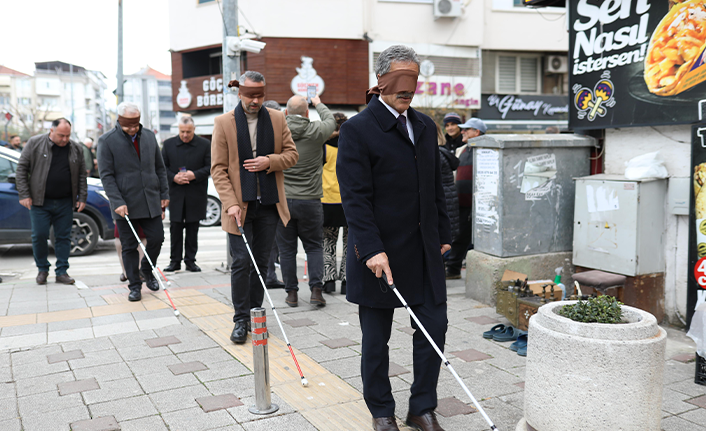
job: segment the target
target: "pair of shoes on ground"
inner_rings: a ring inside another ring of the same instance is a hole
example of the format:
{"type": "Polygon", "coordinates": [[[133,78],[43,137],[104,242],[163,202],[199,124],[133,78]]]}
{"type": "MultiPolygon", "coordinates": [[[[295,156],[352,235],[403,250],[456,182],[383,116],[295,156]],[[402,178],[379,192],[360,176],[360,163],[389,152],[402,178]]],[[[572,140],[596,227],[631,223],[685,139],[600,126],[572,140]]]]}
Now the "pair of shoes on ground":
{"type": "Polygon", "coordinates": [[[524,333],[518,336],[517,340],[510,345],[509,350],[516,351],[518,355],[523,356],[527,356],[528,334],[524,333]]]}
{"type": "MultiPolygon", "coordinates": [[[[331,281],[326,281],[323,286],[323,292],[326,293],[335,293],[335,280],[329,280],[331,281]]],[[[340,293],[345,295],[346,293],[346,282],[345,280],[341,282],[341,286],[340,293]]]]}
{"type": "MultiPolygon", "coordinates": [[[[428,412],[420,416],[416,416],[408,414],[405,424],[414,429],[424,431],[444,431],[439,424],[437,420],[434,412],[428,412]]],[[[377,431],[399,431],[395,417],[385,417],[381,418],[373,418],[373,429],[377,431]]]]}
{"type": "Polygon", "coordinates": [[[527,333],[518,329],[511,325],[507,326],[503,324],[498,324],[493,327],[488,331],[483,332],[483,338],[488,339],[492,339],[498,342],[504,342],[517,340],[518,336],[522,335],[527,333]]]}
{"type": "Polygon", "coordinates": [[[233,343],[238,344],[244,344],[247,339],[247,335],[251,330],[251,324],[249,320],[240,320],[235,323],[234,328],[231,334],[230,339],[233,343]]]}
{"type": "MultiPolygon", "coordinates": [[[[166,272],[173,272],[181,269],[181,265],[180,262],[172,262],[163,270],[166,272]]],[[[194,272],[201,272],[201,268],[197,265],[194,263],[185,263],[185,267],[187,271],[194,272]]]]}
{"type": "MultiPolygon", "coordinates": [[[[70,285],[75,283],[75,279],[74,279],[67,274],[56,275],[56,281],[57,283],[70,285]]],[[[36,280],[36,284],[43,285],[47,284],[48,272],[46,271],[39,271],[36,280]]]]}
{"type": "MultiPolygon", "coordinates": [[[[152,273],[140,270],[139,272],[141,281],[143,281],[148,289],[152,291],[159,291],[159,283],[152,273]]],[[[128,296],[128,300],[132,302],[139,301],[141,300],[141,284],[133,288],[129,286],[130,292],[128,296]]]]}
{"type": "MultiPolygon", "coordinates": [[[[310,300],[310,304],[315,306],[322,307],[326,306],[326,300],[323,298],[322,293],[323,292],[322,288],[314,287],[312,290],[310,300]]],[[[286,304],[291,307],[298,307],[298,291],[294,290],[289,291],[285,300],[286,304]]]]}

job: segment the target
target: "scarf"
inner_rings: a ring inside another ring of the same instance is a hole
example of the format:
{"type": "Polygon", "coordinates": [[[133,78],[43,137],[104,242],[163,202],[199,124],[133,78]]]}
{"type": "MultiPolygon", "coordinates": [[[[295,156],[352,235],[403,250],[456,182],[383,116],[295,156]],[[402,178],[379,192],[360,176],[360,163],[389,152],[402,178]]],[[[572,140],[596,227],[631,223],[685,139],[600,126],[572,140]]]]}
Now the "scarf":
{"type": "Polygon", "coordinates": [[[404,69],[399,69],[381,76],[378,80],[378,85],[371,88],[366,92],[366,103],[369,103],[374,94],[381,95],[386,95],[395,94],[401,92],[415,92],[417,87],[418,73],[412,70],[404,69]]]}
{"type": "MultiPolygon", "coordinates": [[[[234,108],[234,115],[237,129],[238,151],[240,162],[240,176],[243,201],[247,202],[257,200],[257,186],[259,180],[261,198],[260,200],[263,205],[269,205],[279,203],[279,198],[275,175],[267,175],[267,171],[251,172],[244,168],[243,162],[248,159],[252,159],[252,148],[247,119],[241,102],[234,108]]],[[[274,132],[270,117],[266,108],[261,108],[258,113],[257,132],[257,156],[266,156],[274,153],[274,132]]]]}

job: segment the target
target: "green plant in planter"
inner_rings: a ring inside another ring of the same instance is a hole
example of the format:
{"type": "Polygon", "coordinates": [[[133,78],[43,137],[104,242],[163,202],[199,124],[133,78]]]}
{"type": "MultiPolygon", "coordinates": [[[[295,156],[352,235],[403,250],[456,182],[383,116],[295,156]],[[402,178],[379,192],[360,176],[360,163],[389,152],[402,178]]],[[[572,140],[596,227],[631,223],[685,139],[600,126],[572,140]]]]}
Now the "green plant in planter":
{"type": "Polygon", "coordinates": [[[624,305],[614,297],[605,295],[591,298],[585,301],[579,300],[577,303],[563,306],[559,311],[559,315],[573,320],[578,322],[589,323],[606,323],[611,324],[618,323],[622,323],[622,312],[621,305],[624,305]]]}

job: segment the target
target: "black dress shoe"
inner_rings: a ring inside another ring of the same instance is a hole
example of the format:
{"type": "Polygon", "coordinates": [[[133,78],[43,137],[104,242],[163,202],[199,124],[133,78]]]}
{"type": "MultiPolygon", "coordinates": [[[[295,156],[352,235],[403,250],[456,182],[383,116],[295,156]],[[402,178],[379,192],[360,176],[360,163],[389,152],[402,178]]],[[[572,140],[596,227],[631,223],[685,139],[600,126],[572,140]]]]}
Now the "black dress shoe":
{"type": "Polygon", "coordinates": [[[427,412],[420,416],[414,416],[409,413],[405,424],[414,429],[424,431],[445,431],[438,423],[434,412],[427,412]]]}
{"type": "Polygon", "coordinates": [[[120,275],[120,281],[123,282],[127,281],[127,278],[125,274],[124,273],[120,275]]]}
{"type": "Polygon", "coordinates": [[[173,272],[181,269],[181,266],[179,262],[172,262],[163,270],[166,272],[173,272]]]}
{"type": "Polygon", "coordinates": [[[185,266],[188,271],[193,272],[201,272],[201,268],[197,265],[194,263],[185,263],[185,266]]]}
{"type": "Polygon", "coordinates": [[[155,277],[150,273],[147,273],[143,271],[140,271],[140,275],[144,280],[146,287],[152,291],[158,291],[159,289],[159,284],[155,277]]]}
{"type": "Polygon", "coordinates": [[[128,296],[128,300],[133,302],[142,300],[141,299],[141,289],[139,286],[138,288],[130,289],[130,292],[128,296]]]}
{"type": "Polygon", "coordinates": [[[373,429],[376,431],[399,431],[396,421],[394,417],[383,417],[381,418],[373,418],[373,429]]]}
{"type": "Polygon", "coordinates": [[[273,281],[275,282],[269,282],[265,285],[268,289],[272,289],[285,288],[285,284],[282,282],[278,280],[273,281]]]}
{"type": "Polygon", "coordinates": [[[335,292],[335,280],[329,280],[331,281],[326,281],[323,286],[323,292],[326,293],[331,293],[335,292]]]}
{"type": "Polygon", "coordinates": [[[345,280],[341,282],[341,286],[340,293],[343,295],[347,294],[346,293],[346,282],[345,280]]]}
{"type": "Polygon", "coordinates": [[[236,344],[244,344],[247,339],[248,327],[247,322],[249,321],[241,320],[236,322],[230,338],[231,341],[236,344]]]}

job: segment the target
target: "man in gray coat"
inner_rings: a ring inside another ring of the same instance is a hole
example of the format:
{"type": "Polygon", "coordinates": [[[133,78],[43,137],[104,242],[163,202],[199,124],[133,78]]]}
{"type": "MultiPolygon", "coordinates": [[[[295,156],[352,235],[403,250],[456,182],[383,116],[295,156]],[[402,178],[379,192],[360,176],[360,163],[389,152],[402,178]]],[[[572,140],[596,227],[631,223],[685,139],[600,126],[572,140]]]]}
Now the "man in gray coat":
{"type": "Polygon", "coordinates": [[[117,106],[118,123],[114,129],[101,136],[98,147],[98,163],[100,176],[109,200],[122,245],[122,255],[130,291],[128,300],[138,302],[141,298],[141,274],[148,289],[155,291],[159,289],[159,284],[150,270],[151,267],[146,256],[142,259],[141,270],[139,265],[138,243],[129,224],[125,218],[127,214],[134,228],[141,227],[147,240],[147,254],[155,266],[164,240],[162,220],[163,211],[169,203],[169,192],[166,172],[161,153],[154,134],[140,125],[140,111],[138,106],[126,101],[117,106]]]}
{"type": "Polygon", "coordinates": [[[307,99],[298,94],[289,99],[285,113],[287,122],[299,155],[299,159],[296,165],[284,171],[284,187],[291,218],[286,226],[282,222],[278,223],[276,238],[280,253],[280,263],[287,294],[286,303],[291,307],[298,307],[298,281],[296,270],[297,238],[301,239],[307,256],[309,275],[309,284],[311,292],[310,304],[321,307],[327,304],[322,295],[323,285],[323,208],[321,202],[323,196],[322,179],[324,154],[323,145],[335,130],[336,122],[330,110],[323,104],[318,96],[313,97],[311,101],[322,121],[310,122],[307,99]]]}
{"type": "Polygon", "coordinates": [[[49,268],[47,239],[52,225],[54,229],[54,244],[56,259],[56,282],[66,284],[72,284],[76,281],[67,274],[69,257],[71,248],[71,233],[73,222],[73,208],[82,211],[85,207],[87,196],[86,169],[80,144],[70,141],[71,123],[63,117],[52,122],[50,133],[32,137],[24,148],[17,166],[16,181],[20,204],[30,210],[33,254],[38,270],[36,282],[41,285],[46,284],[49,268]]]}

